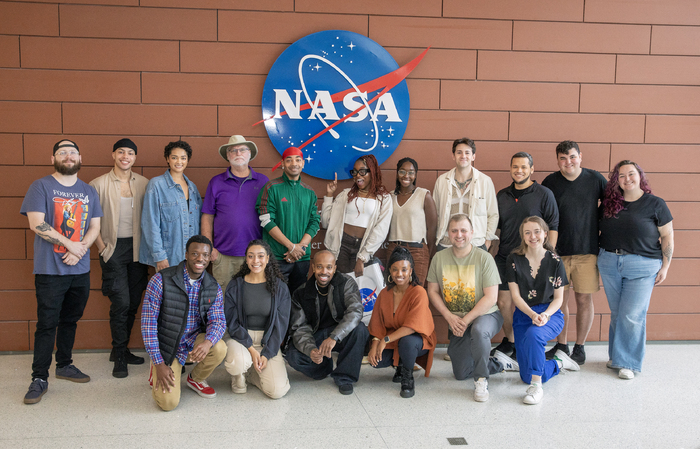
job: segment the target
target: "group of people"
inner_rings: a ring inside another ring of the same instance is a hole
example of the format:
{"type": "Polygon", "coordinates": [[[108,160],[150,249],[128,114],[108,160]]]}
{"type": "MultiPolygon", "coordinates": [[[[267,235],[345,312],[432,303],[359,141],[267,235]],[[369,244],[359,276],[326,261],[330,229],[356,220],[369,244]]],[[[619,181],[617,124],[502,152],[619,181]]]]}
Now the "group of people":
{"type": "Polygon", "coordinates": [[[596,171],[581,167],[582,154],[576,142],[564,141],[555,148],[559,168],[540,184],[533,180],[534,162],[529,153],[517,152],[510,160],[512,184],[496,193],[491,178],[474,167],[476,144],[465,137],[452,143],[453,169],[438,177],[433,192],[417,187],[418,162],[408,157],[398,161],[395,189],[387,191],[375,156],[359,156],[350,172],[354,184],[336,195],[338,178],[328,183],[319,214],[316,192],[301,179],[305,161],[301,150],[290,146],[281,157],[282,177],[271,180],[248,166],[258,153],[256,144],[237,134],[218,150],[230,167],[210,180],[204,199],[184,173],[193,151],[184,141],[171,142],[163,150],[168,169],[150,181],[132,171],[138,148],[131,139],[121,139],[113,145],[114,169],[87,184],[77,178],[82,158],[77,143],[61,139],[53,148],[54,173],[31,184],[21,209],[34,233],[34,269],[38,307],[32,381],[23,402],[34,405],[46,394],[53,349],[56,344],[56,378],[87,383],[91,378],[73,365],[71,355],[76,329],[89,295],[89,252],[93,242],[99,251],[103,294],[110,298],[113,376],[128,377],[128,365],[146,362],[127,348],[142,296],[141,333],[151,365],[150,378],[154,400],[164,411],[176,408],[180,399],[180,378],[188,362],[196,363],[185,384],[204,398],[217,395],[206,379],[223,360],[234,393],[242,394],[252,384],[271,398],[282,398],[290,389],[285,363],[315,380],[331,376],[342,394],[352,394],[365,355],[372,367],[396,367],[392,381],[401,384],[401,397],[415,396],[414,365],[421,365],[429,377],[437,340],[430,304],[449,324],[447,357],[457,380],[474,378],[474,400],[487,401],[489,375],[516,370],[528,387],[523,402],[536,405],[543,397],[542,384],[562,370],[578,370],[585,362],[584,344],[593,321],[592,294],[598,291],[600,273],[611,310],[608,368],[616,369],[620,378],[630,379],[641,370],[645,344],[645,320],[653,286],[664,281],[673,255],[672,217],[664,201],[652,194],[643,170],[632,161],[620,161],[607,180],[596,171]],[[388,244],[385,262],[386,287],[378,295],[368,326],[362,322],[363,305],[355,279],[362,275],[386,240],[388,244]],[[569,284],[576,300],[576,342],[571,352],[567,343],[569,284]],[[311,256],[310,243],[321,227],[327,228],[323,249],[311,256]],[[506,337],[493,351],[491,340],[502,329],[506,337]],[[546,343],[554,338],[557,344],[545,353],[546,343]],[[148,280],[148,266],[157,273],[148,280]]]}

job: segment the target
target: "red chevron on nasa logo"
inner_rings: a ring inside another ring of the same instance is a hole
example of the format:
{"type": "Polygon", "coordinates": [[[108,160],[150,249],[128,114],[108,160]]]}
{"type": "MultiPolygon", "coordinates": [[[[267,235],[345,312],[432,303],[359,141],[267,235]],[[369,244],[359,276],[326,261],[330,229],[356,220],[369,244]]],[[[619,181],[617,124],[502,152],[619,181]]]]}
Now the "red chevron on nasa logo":
{"type": "Polygon", "coordinates": [[[387,51],[378,44],[365,36],[343,30],[331,30],[311,34],[294,43],[280,55],[270,70],[263,89],[262,108],[262,120],[255,124],[264,123],[271,141],[281,155],[290,145],[302,149],[306,162],[304,171],[308,174],[325,179],[333,179],[335,171],[340,179],[350,179],[349,171],[357,157],[371,152],[382,164],[393,153],[404,136],[410,113],[410,100],[405,78],[421,61],[428,49],[401,68],[387,51]]]}

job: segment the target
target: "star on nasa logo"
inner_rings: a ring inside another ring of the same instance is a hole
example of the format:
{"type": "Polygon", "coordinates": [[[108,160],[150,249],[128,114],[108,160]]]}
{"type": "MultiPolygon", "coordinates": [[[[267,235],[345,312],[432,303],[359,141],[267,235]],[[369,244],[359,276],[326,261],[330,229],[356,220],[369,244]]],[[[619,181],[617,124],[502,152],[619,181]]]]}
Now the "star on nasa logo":
{"type": "Polygon", "coordinates": [[[270,70],[263,89],[262,106],[263,120],[255,124],[264,122],[269,138],[281,155],[287,147],[294,146],[302,150],[306,161],[304,170],[307,174],[324,179],[332,179],[337,171],[339,179],[349,179],[352,166],[360,155],[372,153],[381,165],[395,151],[403,136],[409,119],[410,100],[405,78],[418,64],[428,49],[412,61],[400,68],[390,54],[378,44],[365,36],[343,30],[331,30],[311,34],[295,42],[280,55],[270,70]]]}

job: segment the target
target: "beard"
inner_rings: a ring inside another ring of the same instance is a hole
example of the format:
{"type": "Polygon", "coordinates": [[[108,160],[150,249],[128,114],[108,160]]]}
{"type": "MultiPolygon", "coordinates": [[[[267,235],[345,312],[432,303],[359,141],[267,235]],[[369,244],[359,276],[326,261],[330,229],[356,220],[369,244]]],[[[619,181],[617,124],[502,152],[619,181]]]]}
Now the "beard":
{"type": "Polygon", "coordinates": [[[72,167],[67,167],[57,160],[54,160],[54,167],[57,172],[62,175],[69,176],[74,175],[81,169],[81,164],[79,160],[75,162],[72,167]]]}
{"type": "Polygon", "coordinates": [[[530,180],[530,176],[529,176],[521,181],[517,181],[513,180],[514,183],[518,185],[522,185],[526,183],[530,180]]]}

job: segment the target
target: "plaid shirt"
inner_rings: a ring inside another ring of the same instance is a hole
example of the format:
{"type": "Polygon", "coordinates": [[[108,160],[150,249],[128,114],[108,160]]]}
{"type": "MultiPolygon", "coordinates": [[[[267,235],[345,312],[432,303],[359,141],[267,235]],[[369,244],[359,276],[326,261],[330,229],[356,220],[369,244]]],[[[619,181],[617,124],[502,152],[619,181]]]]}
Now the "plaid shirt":
{"type": "MultiPolygon", "coordinates": [[[[159,349],[158,332],[158,318],[163,296],[163,285],[161,273],[157,273],[149,281],[143,304],[141,323],[141,329],[145,347],[154,365],[164,362],[159,349]]],[[[184,366],[188,354],[193,350],[195,340],[199,333],[202,321],[199,311],[199,300],[202,277],[191,282],[186,266],[184,272],[184,279],[189,301],[189,307],[185,330],[178,346],[176,356],[180,364],[184,366]]],[[[208,324],[206,332],[206,339],[215,344],[221,339],[226,328],[226,322],[223,309],[223,294],[219,286],[215,301],[208,310],[208,324]]]]}

